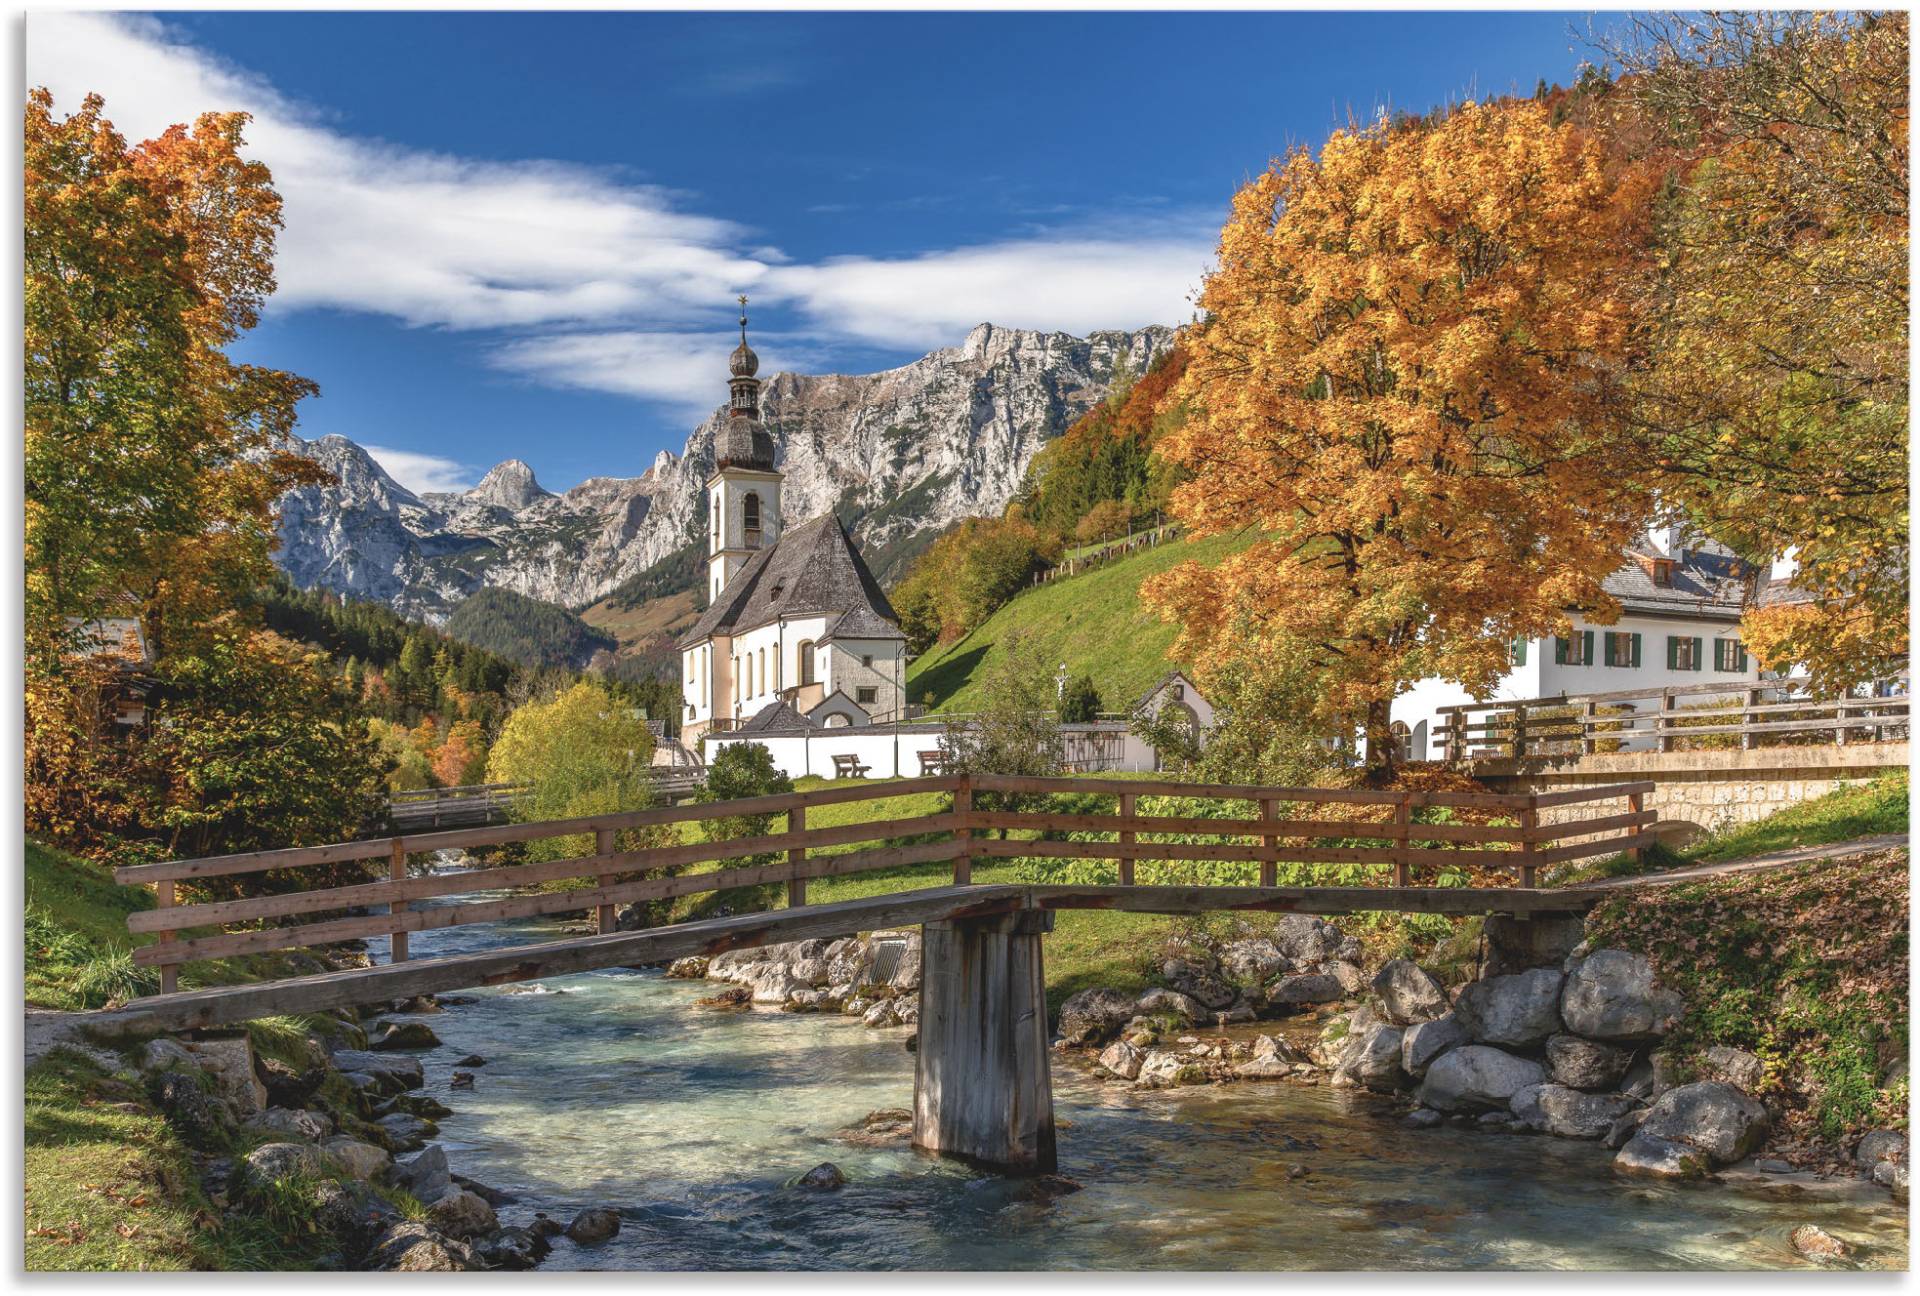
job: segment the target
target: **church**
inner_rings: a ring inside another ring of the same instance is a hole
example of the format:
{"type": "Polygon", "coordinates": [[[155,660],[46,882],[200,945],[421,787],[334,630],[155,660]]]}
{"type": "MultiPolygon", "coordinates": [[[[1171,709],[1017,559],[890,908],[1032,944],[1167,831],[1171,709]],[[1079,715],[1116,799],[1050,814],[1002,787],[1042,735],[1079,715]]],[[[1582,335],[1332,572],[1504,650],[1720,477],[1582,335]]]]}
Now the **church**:
{"type": "Polygon", "coordinates": [[[892,608],[840,521],[830,512],[782,531],[782,483],[773,438],[760,419],[758,357],[746,342],[746,297],[741,297],[741,341],[730,357],[728,417],[715,442],[715,466],[705,485],[708,520],[707,608],[680,640],[683,685],[682,742],[695,751],[703,738],[753,727],[771,732],[893,724],[905,718],[905,641],[892,608]]]}

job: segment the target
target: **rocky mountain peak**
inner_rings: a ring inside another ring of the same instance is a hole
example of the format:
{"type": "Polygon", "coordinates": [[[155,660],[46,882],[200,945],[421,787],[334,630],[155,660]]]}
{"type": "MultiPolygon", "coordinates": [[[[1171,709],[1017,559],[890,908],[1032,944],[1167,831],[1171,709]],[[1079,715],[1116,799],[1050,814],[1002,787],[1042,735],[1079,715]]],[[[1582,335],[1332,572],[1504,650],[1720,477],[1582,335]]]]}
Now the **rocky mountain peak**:
{"type": "Polygon", "coordinates": [[[466,493],[465,498],[472,502],[497,506],[516,513],[541,499],[551,498],[550,493],[540,486],[531,467],[519,458],[513,458],[498,464],[487,473],[476,487],[466,493]]]}

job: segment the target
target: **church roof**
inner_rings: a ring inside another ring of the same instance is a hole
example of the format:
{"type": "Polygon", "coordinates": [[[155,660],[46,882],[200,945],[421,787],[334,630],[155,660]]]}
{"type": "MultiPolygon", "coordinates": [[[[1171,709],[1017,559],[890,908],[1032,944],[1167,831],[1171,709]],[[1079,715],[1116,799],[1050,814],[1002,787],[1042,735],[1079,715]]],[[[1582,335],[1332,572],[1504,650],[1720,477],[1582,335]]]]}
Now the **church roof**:
{"type": "Polygon", "coordinates": [[[897,616],[839,520],[830,513],[793,527],[772,545],[754,554],[678,643],[687,648],[718,634],[738,635],[786,616],[841,614],[828,631],[846,637],[898,637],[897,616]]]}
{"type": "Polygon", "coordinates": [[[734,733],[757,733],[764,734],[805,730],[812,727],[811,722],[803,717],[784,701],[776,701],[764,707],[736,729],[734,733]]]}

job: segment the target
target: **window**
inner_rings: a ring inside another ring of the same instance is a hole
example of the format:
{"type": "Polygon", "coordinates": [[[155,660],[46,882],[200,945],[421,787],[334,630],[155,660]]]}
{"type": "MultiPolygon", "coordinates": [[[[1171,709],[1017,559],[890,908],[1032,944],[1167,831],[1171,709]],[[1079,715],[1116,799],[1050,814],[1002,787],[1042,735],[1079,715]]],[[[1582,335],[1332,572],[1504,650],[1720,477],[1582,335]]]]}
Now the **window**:
{"type": "MultiPolygon", "coordinates": [[[[1405,722],[1396,720],[1391,723],[1390,729],[1400,760],[1407,761],[1413,760],[1413,733],[1405,722]]],[[[1525,641],[1516,641],[1516,646],[1523,650],[1525,641]]],[[[1524,658],[1524,650],[1520,655],[1524,658]]],[[[1524,664],[1523,661],[1515,664],[1524,664]]]]}
{"type": "Polygon", "coordinates": [[[715,492],[710,510],[710,527],[711,533],[717,541],[721,531],[721,522],[723,514],[723,495],[719,492],[715,492]]]}
{"type": "Polygon", "coordinates": [[[748,491],[743,498],[743,522],[746,548],[758,548],[761,540],[761,510],[760,499],[757,492],[748,491]]]}
{"type": "Polygon", "coordinates": [[[801,686],[811,685],[815,682],[814,641],[803,641],[797,645],[798,667],[801,686]]]}
{"type": "Polygon", "coordinates": [[[1605,664],[1610,667],[1639,667],[1641,660],[1641,635],[1637,633],[1619,632],[1608,632],[1605,637],[1605,664]]]}
{"type": "Polygon", "coordinates": [[[1697,671],[1702,669],[1702,641],[1700,637],[1680,636],[1669,636],[1667,643],[1668,668],[1672,670],[1688,670],[1697,671]]]}
{"type": "Polygon", "coordinates": [[[861,660],[861,664],[863,668],[871,669],[873,665],[873,657],[870,655],[862,655],[861,660]]]}
{"type": "Polygon", "coordinates": [[[763,648],[759,650],[757,672],[758,692],[762,694],[768,691],[768,679],[766,665],[766,650],[763,648]]]}
{"type": "Polygon", "coordinates": [[[1527,665],[1529,641],[1523,638],[1517,638],[1510,643],[1510,660],[1513,667],[1521,667],[1527,665]]]}
{"type": "Polygon", "coordinates": [[[864,686],[856,688],[856,701],[862,705],[872,705],[877,703],[877,687],[864,686]]]}
{"type": "Polygon", "coordinates": [[[1593,664],[1593,631],[1588,630],[1575,632],[1570,636],[1555,637],[1555,664],[1580,666],[1593,664]]]}
{"type": "Polygon", "coordinates": [[[1736,639],[1715,639],[1714,644],[1715,655],[1713,668],[1718,671],[1733,672],[1743,672],[1748,669],[1749,659],[1743,643],[1736,639]]]}

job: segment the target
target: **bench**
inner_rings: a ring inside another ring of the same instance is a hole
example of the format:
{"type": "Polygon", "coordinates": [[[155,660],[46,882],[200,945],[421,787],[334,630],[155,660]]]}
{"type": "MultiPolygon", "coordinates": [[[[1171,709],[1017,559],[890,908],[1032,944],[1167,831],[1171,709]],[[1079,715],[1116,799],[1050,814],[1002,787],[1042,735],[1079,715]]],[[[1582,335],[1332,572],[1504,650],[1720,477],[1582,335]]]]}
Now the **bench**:
{"type": "Polygon", "coordinates": [[[855,754],[837,754],[832,757],[835,771],[835,778],[857,778],[864,777],[872,767],[861,763],[855,754]]]}
{"type": "Polygon", "coordinates": [[[944,748],[917,752],[922,775],[927,776],[937,775],[943,772],[950,758],[944,748]]]}

